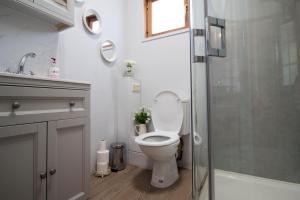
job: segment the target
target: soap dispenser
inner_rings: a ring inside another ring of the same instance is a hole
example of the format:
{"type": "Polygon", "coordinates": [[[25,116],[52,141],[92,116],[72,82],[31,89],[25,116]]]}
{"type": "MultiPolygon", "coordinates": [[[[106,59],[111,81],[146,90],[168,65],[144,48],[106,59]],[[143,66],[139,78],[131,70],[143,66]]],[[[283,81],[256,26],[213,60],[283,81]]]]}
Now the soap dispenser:
{"type": "Polygon", "coordinates": [[[51,65],[49,68],[48,77],[52,79],[59,79],[60,75],[60,71],[58,67],[56,65],[56,58],[52,57],[51,57],[50,61],[51,65]]]}

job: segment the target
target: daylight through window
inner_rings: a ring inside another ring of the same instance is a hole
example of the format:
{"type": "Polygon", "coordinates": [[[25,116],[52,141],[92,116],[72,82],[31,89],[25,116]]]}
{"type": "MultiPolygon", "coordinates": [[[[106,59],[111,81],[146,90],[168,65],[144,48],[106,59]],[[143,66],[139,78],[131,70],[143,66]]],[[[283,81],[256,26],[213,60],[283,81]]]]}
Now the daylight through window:
{"type": "Polygon", "coordinates": [[[149,37],[161,34],[170,32],[189,27],[188,12],[189,14],[189,4],[188,0],[145,0],[145,7],[146,29],[146,34],[145,32],[146,37],[149,37]]]}

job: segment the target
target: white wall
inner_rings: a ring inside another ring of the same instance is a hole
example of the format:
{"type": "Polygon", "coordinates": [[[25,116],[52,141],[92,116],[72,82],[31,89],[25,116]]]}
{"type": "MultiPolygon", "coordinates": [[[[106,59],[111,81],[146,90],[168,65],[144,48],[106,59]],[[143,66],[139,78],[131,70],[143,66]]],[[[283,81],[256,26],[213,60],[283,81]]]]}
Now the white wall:
{"type": "Polygon", "coordinates": [[[99,0],[95,1],[91,0],[85,3],[82,7],[76,9],[76,23],[75,27],[60,33],[59,49],[58,53],[61,61],[60,65],[66,68],[66,77],[75,80],[86,80],[92,84],[91,97],[91,156],[92,166],[95,167],[95,160],[97,147],[96,143],[98,139],[104,139],[108,140],[108,143],[115,141],[115,103],[114,83],[115,77],[114,72],[114,68],[118,68],[123,59],[123,24],[123,0],[112,0],[108,1],[104,0],[99,0]],[[82,24],[82,18],[81,18],[84,7],[91,7],[99,12],[103,21],[103,33],[99,36],[92,35],[86,32],[82,24]],[[100,56],[99,47],[100,40],[110,39],[115,42],[118,52],[118,59],[116,63],[112,64],[106,64],[100,56]]]}
{"type": "Polygon", "coordinates": [[[58,59],[58,64],[61,69],[61,78],[85,81],[92,83],[91,98],[91,167],[94,168],[95,164],[96,139],[106,139],[113,142],[115,139],[114,91],[114,69],[121,65],[119,62],[123,60],[123,11],[123,0],[99,0],[95,1],[91,0],[86,0],[86,3],[81,7],[77,7],[75,11],[75,26],[60,33],[50,29],[44,22],[5,7],[0,6],[0,71],[8,67],[15,71],[20,58],[27,52],[34,51],[37,53],[37,58],[28,60],[27,66],[38,74],[46,76],[49,65],[49,58],[56,55],[58,59]],[[92,35],[86,32],[82,24],[81,16],[82,16],[83,7],[91,7],[99,12],[103,20],[103,33],[99,36],[92,35]],[[104,39],[110,39],[116,42],[118,50],[118,61],[113,64],[108,64],[104,63],[99,54],[99,42],[104,39]]]}
{"type": "MultiPolygon", "coordinates": [[[[22,56],[27,53],[33,51],[37,53],[37,57],[34,59],[28,59],[27,65],[30,66],[30,70],[42,75],[47,74],[48,67],[50,63],[50,57],[56,56],[59,36],[57,32],[52,29],[42,21],[32,17],[30,17],[21,13],[6,7],[0,5],[0,72],[8,68],[13,71],[17,71],[17,66],[22,56]]],[[[29,70],[29,67],[26,67],[25,70],[29,70]]]]}
{"type": "MultiPolygon", "coordinates": [[[[187,31],[174,35],[149,41],[145,41],[144,34],[144,1],[138,0],[126,0],[126,21],[126,42],[125,47],[126,45],[125,57],[133,59],[137,61],[136,73],[136,77],[141,80],[142,86],[141,97],[142,95],[141,101],[143,105],[151,106],[154,96],[159,92],[163,90],[171,90],[177,93],[182,98],[190,98],[190,62],[189,58],[190,54],[189,34],[187,31]]],[[[189,155],[185,155],[186,163],[190,163],[191,161],[190,152],[185,152],[189,155]]],[[[185,140],[185,144],[190,147],[188,136],[185,140]]],[[[141,154],[135,154],[138,158],[141,154]]]]}

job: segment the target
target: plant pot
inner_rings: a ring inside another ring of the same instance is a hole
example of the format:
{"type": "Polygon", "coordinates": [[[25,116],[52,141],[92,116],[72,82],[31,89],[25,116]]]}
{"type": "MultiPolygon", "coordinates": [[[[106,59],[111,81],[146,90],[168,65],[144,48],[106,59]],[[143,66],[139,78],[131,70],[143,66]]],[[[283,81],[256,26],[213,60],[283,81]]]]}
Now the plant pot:
{"type": "Polygon", "coordinates": [[[135,125],[135,132],[139,135],[147,133],[147,129],[146,124],[137,124],[139,125],[135,125]]]}
{"type": "Polygon", "coordinates": [[[125,77],[133,77],[134,76],[134,72],[132,71],[125,71],[123,75],[125,77]]]}

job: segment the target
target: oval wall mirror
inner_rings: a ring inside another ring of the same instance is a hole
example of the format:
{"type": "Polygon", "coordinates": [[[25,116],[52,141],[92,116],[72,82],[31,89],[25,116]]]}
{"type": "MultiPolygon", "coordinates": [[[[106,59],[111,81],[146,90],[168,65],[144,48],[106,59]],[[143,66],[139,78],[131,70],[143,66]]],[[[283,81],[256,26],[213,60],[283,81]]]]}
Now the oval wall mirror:
{"type": "Polygon", "coordinates": [[[98,12],[92,9],[86,9],[83,15],[83,22],[85,26],[88,31],[94,34],[100,34],[102,31],[102,21],[100,16],[98,12]]]}
{"type": "Polygon", "coordinates": [[[101,43],[100,48],[101,55],[105,61],[109,62],[113,62],[115,61],[117,57],[116,52],[116,45],[110,40],[106,40],[101,43]]]}

